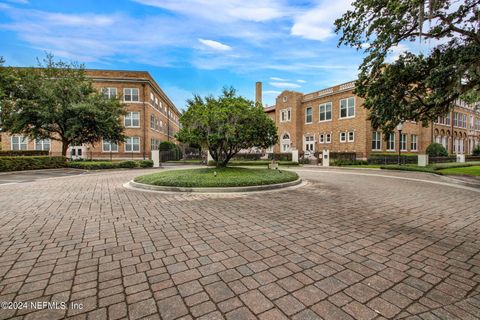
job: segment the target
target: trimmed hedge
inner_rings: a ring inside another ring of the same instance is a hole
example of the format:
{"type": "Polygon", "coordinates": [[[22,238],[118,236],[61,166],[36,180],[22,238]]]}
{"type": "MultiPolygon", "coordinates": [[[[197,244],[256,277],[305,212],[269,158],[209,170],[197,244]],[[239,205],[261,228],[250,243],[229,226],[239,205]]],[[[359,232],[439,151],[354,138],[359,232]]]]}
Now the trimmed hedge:
{"type": "Polygon", "coordinates": [[[432,143],[427,147],[426,152],[430,157],[447,157],[448,155],[448,153],[444,146],[438,143],[434,143],[436,142],[432,143]]]}
{"type": "Polygon", "coordinates": [[[24,156],[47,156],[49,155],[49,151],[37,150],[0,150],[0,157],[5,157],[24,156]]]}
{"type": "Polygon", "coordinates": [[[480,144],[479,144],[473,149],[472,154],[472,156],[480,156],[480,144]]]}
{"type": "Polygon", "coordinates": [[[13,157],[0,157],[0,172],[9,171],[20,171],[27,170],[46,169],[61,168],[66,166],[66,158],[62,157],[36,156],[17,156],[13,157]]]}
{"type": "Polygon", "coordinates": [[[234,154],[233,159],[238,160],[244,161],[253,160],[260,160],[261,157],[264,156],[263,154],[259,153],[239,153],[235,155],[234,154]]]}
{"type": "Polygon", "coordinates": [[[285,161],[292,161],[292,154],[290,153],[269,153],[268,156],[268,160],[285,161]]]}
{"type": "MultiPolygon", "coordinates": [[[[228,163],[227,167],[234,166],[267,166],[272,163],[268,160],[259,160],[251,161],[253,160],[247,161],[236,160],[232,160],[228,163]]],[[[286,161],[278,161],[276,162],[280,165],[291,166],[298,166],[298,162],[286,161]]],[[[215,166],[215,161],[210,161],[207,166],[215,166]]]]}
{"type": "MultiPolygon", "coordinates": [[[[368,164],[383,165],[393,164],[397,164],[398,162],[398,154],[372,154],[368,159],[368,164]]],[[[407,154],[402,154],[400,158],[400,163],[403,164],[417,164],[418,162],[418,157],[415,153],[415,155],[407,154]]]]}
{"type": "Polygon", "coordinates": [[[357,160],[339,159],[335,159],[334,161],[333,159],[331,165],[336,166],[341,166],[358,165],[368,165],[368,162],[365,160],[357,160]]]}
{"type": "Polygon", "coordinates": [[[126,168],[146,168],[153,167],[153,160],[140,160],[136,161],[132,160],[128,160],[126,161],[119,161],[115,162],[107,161],[72,161],[67,163],[66,166],[70,168],[73,168],[89,170],[111,169],[126,168]]]}

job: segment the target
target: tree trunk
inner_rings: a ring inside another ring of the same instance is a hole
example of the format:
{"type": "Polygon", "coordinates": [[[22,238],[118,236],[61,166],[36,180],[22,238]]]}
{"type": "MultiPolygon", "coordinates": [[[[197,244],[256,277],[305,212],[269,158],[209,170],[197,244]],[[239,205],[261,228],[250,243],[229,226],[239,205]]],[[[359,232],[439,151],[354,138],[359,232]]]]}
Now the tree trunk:
{"type": "Polygon", "coordinates": [[[62,142],[62,156],[65,157],[67,156],[67,150],[69,146],[69,142],[64,140],[62,142]]]}

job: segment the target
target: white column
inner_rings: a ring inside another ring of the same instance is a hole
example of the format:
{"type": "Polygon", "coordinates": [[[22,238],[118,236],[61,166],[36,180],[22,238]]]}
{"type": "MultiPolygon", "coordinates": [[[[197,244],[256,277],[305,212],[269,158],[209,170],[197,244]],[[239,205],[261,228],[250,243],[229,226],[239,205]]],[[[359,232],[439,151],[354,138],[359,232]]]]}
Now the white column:
{"type": "Polygon", "coordinates": [[[159,150],[152,150],[151,153],[151,158],[153,162],[153,167],[156,168],[160,167],[160,163],[159,150]]]}

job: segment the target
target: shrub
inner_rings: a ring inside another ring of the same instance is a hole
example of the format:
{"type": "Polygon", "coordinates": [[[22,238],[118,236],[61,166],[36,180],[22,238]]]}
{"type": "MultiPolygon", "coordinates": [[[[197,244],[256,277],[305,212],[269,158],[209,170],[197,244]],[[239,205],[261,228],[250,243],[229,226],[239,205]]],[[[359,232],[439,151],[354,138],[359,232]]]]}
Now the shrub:
{"type": "Polygon", "coordinates": [[[292,161],[292,154],[290,153],[269,153],[268,155],[268,159],[270,160],[283,161],[292,161]]]}
{"type": "Polygon", "coordinates": [[[49,155],[49,151],[37,150],[0,150],[0,157],[9,156],[7,157],[20,156],[47,156],[49,155]]]}
{"type": "Polygon", "coordinates": [[[357,165],[368,165],[368,161],[364,160],[356,160],[340,159],[336,159],[332,161],[332,165],[335,166],[340,166],[357,165]]]}
{"type": "Polygon", "coordinates": [[[119,161],[115,162],[109,161],[71,161],[66,164],[67,167],[88,170],[112,169],[125,168],[145,168],[153,166],[153,161],[149,160],[140,160],[136,161],[132,160],[128,160],[126,161],[119,161]]]}
{"type": "Polygon", "coordinates": [[[153,161],[151,160],[140,160],[138,163],[140,168],[149,168],[153,167],[153,161]]]}
{"type": "Polygon", "coordinates": [[[167,159],[170,160],[178,160],[182,158],[182,152],[180,148],[177,144],[168,141],[164,141],[160,143],[159,148],[160,151],[171,151],[173,154],[173,159],[167,159]]]}
{"type": "Polygon", "coordinates": [[[474,156],[480,156],[480,144],[479,144],[473,149],[472,154],[474,156]]]}
{"type": "Polygon", "coordinates": [[[448,156],[448,153],[444,146],[438,143],[432,143],[427,147],[426,152],[430,157],[444,157],[448,156]]]}
{"type": "Polygon", "coordinates": [[[260,160],[260,158],[264,155],[260,153],[237,153],[232,159],[245,161],[252,160],[260,160]]]}
{"type": "Polygon", "coordinates": [[[35,156],[16,156],[14,157],[0,157],[0,171],[17,171],[28,170],[45,169],[60,168],[65,167],[66,161],[64,157],[35,156]]]}

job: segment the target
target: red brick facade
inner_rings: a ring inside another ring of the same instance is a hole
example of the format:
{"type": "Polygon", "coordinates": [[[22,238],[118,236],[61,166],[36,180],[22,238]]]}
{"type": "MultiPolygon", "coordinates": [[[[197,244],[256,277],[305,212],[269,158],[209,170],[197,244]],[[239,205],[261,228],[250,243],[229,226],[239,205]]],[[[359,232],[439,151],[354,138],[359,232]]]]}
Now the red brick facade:
{"type": "MultiPolygon", "coordinates": [[[[354,81],[307,94],[290,91],[284,91],[276,99],[276,105],[264,109],[275,122],[278,128],[279,142],[274,148],[273,152],[287,152],[292,149],[296,149],[300,151],[321,151],[325,149],[335,152],[355,152],[358,158],[366,158],[373,153],[397,153],[400,142],[399,131],[395,132],[389,144],[387,136],[380,132],[374,133],[368,118],[368,111],[362,107],[363,99],[353,94],[354,81]],[[374,139],[379,141],[374,143],[374,139]]],[[[443,117],[428,127],[424,127],[418,123],[408,121],[404,123],[402,133],[402,152],[415,153],[425,153],[427,147],[433,140],[443,144],[450,153],[462,153],[469,154],[474,147],[480,143],[480,112],[472,107],[464,104],[458,104],[451,113],[449,123],[443,117]],[[454,124],[454,115],[456,120],[454,124]]]]}
{"type": "MultiPolygon", "coordinates": [[[[72,149],[76,149],[74,155],[78,155],[78,149],[82,149],[82,157],[89,159],[139,159],[150,158],[151,150],[155,149],[160,142],[167,141],[175,142],[174,134],[180,129],[179,120],[180,113],[173,103],[154,80],[147,71],[138,71],[95,70],[86,70],[87,75],[94,81],[94,86],[100,90],[108,87],[112,95],[116,92],[116,96],[124,103],[127,112],[134,112],[127,115],[127,119],[123,119],[125,127],[124,134],[135,143],[127,145],[123,141],[116,146],[103,145],[103,140],[94,146],[88,145],[77,148],[72,146],[67,154],[72,155],[72,149]],[[129,115],[134,116],[131,122],[129,115]]],[[[1,150],[10,150],[17,148],[30,150],[41,149],[40,145],[33,141],[27,141],[20,146],[18,138],[2,133],[1,150]]],[[[61,155],[61,143],[52,139],[49,150],[51,155],[61,155]]]]}

